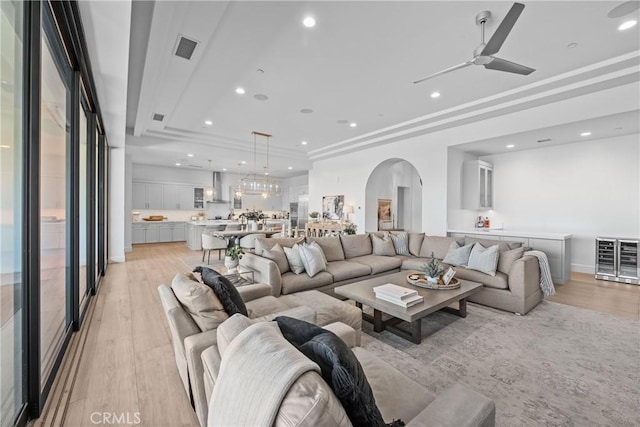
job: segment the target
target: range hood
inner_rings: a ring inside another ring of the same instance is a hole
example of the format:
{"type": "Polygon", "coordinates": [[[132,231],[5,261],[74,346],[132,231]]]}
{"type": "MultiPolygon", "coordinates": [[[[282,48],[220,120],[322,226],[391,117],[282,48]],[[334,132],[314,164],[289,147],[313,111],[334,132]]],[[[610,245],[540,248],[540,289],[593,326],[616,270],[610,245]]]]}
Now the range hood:
{"type": "Polygon", "coordinates": [[[218,171],[214,171],[212,179],[213,185],[211,188],[213,189],[213,200],[207,200],[207,203],[222,204],[226,204],[230,201],[223,200],[221,196],[222,196],[222,174],[218,171]]]}

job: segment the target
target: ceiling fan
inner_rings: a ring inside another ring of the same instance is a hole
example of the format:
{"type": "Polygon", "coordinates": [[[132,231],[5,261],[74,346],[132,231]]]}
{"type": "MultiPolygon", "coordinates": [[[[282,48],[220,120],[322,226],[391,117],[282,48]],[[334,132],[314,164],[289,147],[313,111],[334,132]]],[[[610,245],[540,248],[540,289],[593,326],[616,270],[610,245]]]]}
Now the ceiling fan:
{"type": "Polygon", "coordinates": [[[532,73],[535,69],[493,56],[498,52],[525,7],[522,3],[514,3],[513,5],[488,42],[485,45],[485,25],[491,16],[491,12],[487,11],[480,12],[475,18],[476,24],[481,26],[481,44],[475,49],[471,60],[443,70],[420,79],[413,82],[415,84],[422,82],[433,77],[459,69],[472,65],[484,65],[485,68],[495,70],[508,72],[525,75],[532,73]]]}

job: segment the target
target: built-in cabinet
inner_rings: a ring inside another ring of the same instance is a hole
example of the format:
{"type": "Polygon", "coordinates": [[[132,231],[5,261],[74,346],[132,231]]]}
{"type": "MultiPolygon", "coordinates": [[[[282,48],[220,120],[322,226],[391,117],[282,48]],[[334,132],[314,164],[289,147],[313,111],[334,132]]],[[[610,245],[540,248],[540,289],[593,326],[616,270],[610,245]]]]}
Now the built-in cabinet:
{"type": "Polygon", "coordinates": [[[144,223],[141,222],[132,224],[132,244],[186,241],[186,224],[183,222],[172,222],[144,223]]]}
{"type": "Polygon", "coordinates": [[[462,190],[463,198],[463,208],[473,210],[484,210],[493,209],[493,166],[487,162],[479,160],[473,160],[464,162],[463,169],[463,186],[462,190]]]}
{"type": "Polygon", "coordinates": [[[477,238],[500,241],[511,241],[521,242],[523,247],[544,252],[547,256],[549,263],[551,275],[554,283],[558,284],[562,284],[570,279],[571,267],[571,235],[567,235],[559,234],[555,236],[548,233],[515,233],[511,234],[507,231],[494,231],[486,232],[480,231],[476,232],[460,230],[449,230],[449,236],[459,238],[466,235],[477,238]]]}
{"type": "Polygon", "coordinates": [[[202,196],[204,188],[186,184],[169,184],[134,181],[132,184],[132,205],[134,209],[183,210],[203,209],[204,205],[202,196]]]}

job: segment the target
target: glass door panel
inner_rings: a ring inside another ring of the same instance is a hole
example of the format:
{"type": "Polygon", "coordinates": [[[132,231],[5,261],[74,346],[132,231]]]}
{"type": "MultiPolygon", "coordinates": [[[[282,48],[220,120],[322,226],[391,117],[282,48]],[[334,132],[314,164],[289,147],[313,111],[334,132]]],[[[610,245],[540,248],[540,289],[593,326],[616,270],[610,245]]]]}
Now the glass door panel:
{"type": "Polygon", "coordinates": [[[0,94],[1,98],[0,109],[0,358],[0,426],[4,427],[13,425],[24,403],[22,386],[23,382],[22,357],[23,351],[22,262],[22,199],[23,195],[22,178],[23,169],[22,160],[23,145],[22,126],[23,119],[22,108],[23,67],[22,54],[23,3],[19,1],[1,1],[0,6],[1,57],[0,68],[0,94]]]}
{"type": "Polygon", "coordinates": [[[62,49],[52,42],[46,32],[43,32],[42,49],[40,177],[40,225],[41,229],[40,248],[40,331],[41,386],[45,384],[52,369],[63,342],[64,333],[69,320],[67,316],[67,286],[70,257],[67,249],[71,215],[68,211],[69,168],[70,124],[70,90],[69,85],[70,71],[66,64],[61,63],[55,55],[62,49]]]}
{"type": "Polygon", "coordinates": [[[88,177],[88,148],[87,144],[88,128],[88,122],[84,110],[81,104],[79,106],[79,195],[79,307],[82,308],[87,295],[87,288],[88,276],[87,267],[90,261],[88,258],[88,242],[87,238],[88,220],[87,210],[88,206],[88,199],[87,195],[88,189],[87,183],[88,177]]]}

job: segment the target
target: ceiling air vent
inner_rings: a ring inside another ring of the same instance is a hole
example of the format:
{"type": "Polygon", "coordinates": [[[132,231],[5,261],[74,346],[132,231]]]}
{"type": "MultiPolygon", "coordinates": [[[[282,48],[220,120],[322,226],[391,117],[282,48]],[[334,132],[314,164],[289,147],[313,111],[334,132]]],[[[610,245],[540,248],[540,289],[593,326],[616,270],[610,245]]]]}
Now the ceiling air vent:
{"type": "Polygon", "coordinates": [[[183,36],[179,36],[177,46],[175,51],[175,55],[185,59],[190,60],[196,47],[198,42],[187,38],[183,36]]]}
{"type": "Polygon", "coordinates": [[[540,139],[536,141],[539,143],[543,143],[550,142],[551,140],[551,138],[546,138],[544,139],[540,139]]]}
{"type": "Polygon", "coordinates": [[[162,122],[164,119],[164,115],[162,114],[154,113],[152,117],[153,120],[156,121],[162,122]]]}

